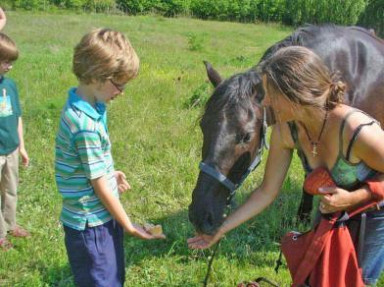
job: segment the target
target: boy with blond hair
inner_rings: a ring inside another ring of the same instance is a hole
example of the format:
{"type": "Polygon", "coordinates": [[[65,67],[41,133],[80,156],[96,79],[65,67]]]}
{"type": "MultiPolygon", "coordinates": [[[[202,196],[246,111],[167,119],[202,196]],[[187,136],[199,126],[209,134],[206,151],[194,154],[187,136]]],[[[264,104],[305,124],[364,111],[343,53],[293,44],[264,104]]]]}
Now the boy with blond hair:
{"type": "Polygon", "coordinates": [[[17,237],[26,237],[30,235],[26,230],[16,224],[17,191],[19,178],[18,170],[19,152],[23,163],[26,167],[30,161],[26,150],[24,146],[23,127],[18,91],[13,80],[4,76],[8,72],[12,69],[12,64],[18,57],[18,50],[14,42],[6,35],[0,32],[0,129],[0,190],[1,194],[0,229],[0,249],[7,250],[13,247],[12,243],[6,238],[7,234],[17,237]]]}
{"type": "Polygon", "coordinates": [[[56,142],[56,158],[55,162],[56,182],[63,199],[63,206],[61,214],[61,220],[64,226],[66,248],[75,282],[78,286],[123,286],[125,278],[125,268],[123,244],[123,231],[127,232],[134,236],[144,239],[164,238],[163,234],[156,236],[152,235],[143,228],[132,224],[119,199],[119,193],[130,188],[123,172],[114,170],[114,166],[107,126],[106,104],[122,93],[127,82],[137,76],[139,65],[139,60],[129,41],[122,33],[109,29],[96,29],[85,35],[75,48],[73,59],[73,71],[79,82],[77,87],[70,89],[68,99],[62,112],[56,142]]]}

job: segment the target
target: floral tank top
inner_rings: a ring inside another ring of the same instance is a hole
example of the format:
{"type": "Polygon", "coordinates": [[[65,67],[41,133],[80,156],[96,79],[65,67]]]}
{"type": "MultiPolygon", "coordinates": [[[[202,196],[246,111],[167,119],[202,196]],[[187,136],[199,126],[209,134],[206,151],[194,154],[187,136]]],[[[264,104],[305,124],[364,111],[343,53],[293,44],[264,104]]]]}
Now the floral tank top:
{"type": "MultiPolygon", "coordinates": [[[[359,110],[353,110],[346,115],[341,124],[339,132],[339,151],[337,159],[334,165],[330,171],[332,177],[336,185],[347,190],[353,190],[361,183],[374,176],[377,172],[369,167],[362,161],[358,163],[351,163],[349,160],[351,150],[353,145],[356,140],[359,133],[365,126],[376,124],[380,125],[381,124],[371,117],[371,122],[359,125],[354,132],[347,149],[346,155],[343,154],[343,132],[346,122],[350,115],[357,112],[364,113],[359,110]]],[[[298,155],[301,161],[306,174],[309,174],[313,169],[311,168],[298,140],[298,130],[295,122],[288,122],[292,138],[296,147],[298,155]]]]}

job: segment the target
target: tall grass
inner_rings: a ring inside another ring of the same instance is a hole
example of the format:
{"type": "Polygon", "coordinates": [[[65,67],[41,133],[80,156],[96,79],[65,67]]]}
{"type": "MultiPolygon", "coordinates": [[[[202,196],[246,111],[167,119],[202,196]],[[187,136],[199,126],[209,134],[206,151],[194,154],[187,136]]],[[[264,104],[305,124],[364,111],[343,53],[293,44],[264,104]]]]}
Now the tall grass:
{"type": "MultiPolygon", "coordinates": [[[[61,206],[61,199],[54,182],[54,140],[61,108],[65,102],[68,88],[77,84],[71,72],[72,49],[82,35],[94,27],[110,27],[122,31],[129,37],[141,60],[140,76],[130,83],[124,95],[114,101],[109,108],[109,125],[116,168],[124,171],[133,189],[122,196],[122,202],[133,220],[140,223],[148,222],[161,223],[168,238],[164,241],[148,242],[126,236],[125,243],[127,281],[125,286],[200,286],[206,272],[207,258],[211,251],[192,251],[187,248],[185,240],[194,233],[187,217],[187,208],[198,172],[197,168],[200,157],[201,135],[197,122],[202,110],[198,108],[185,108],[195,92],[206,80],[203,60],[209,60],[226,76],[246,69],[256,63],[267,47],[290,33],[289,29],[273,25],[257,25],[202,21],[187,19],[167,19],[147,16],[135,17],[104,15],[53,15],[9,12],[7,25],[4,32],[11,36],[18,45],[21,55],[9,76],[15,79],[19,87],[24,114],[26,147],[31,158],[31,166],[21,171],[21,183],[19,192],[18,221],[33,233],[30,239],[12,239],[15,249],[0,255],[0,286],[74,286],[64,247],[62,227],[58,219],[61,206]],[[190,34],[203,39],[200,49],[190,49],[190,34]]],[[[260,276],[268,277],[287,287],[290,281],[287,269],[283,267],[278,275],[274,274],[273,267],[278,254],[277,242],[284,231],[295,225],[294,216],[296,212],[302,175],[296,159],[295,165],[286,182],[280,196],[271,207],[257,218],[230,233],[222,243],[213,266],[210,286],[232,286],[241,281],[260,276]]],[[[237,198],[239,202],[244,201],[251,189],[260,182],[262,172],[261,168],[246,181],[237,198]]]]}

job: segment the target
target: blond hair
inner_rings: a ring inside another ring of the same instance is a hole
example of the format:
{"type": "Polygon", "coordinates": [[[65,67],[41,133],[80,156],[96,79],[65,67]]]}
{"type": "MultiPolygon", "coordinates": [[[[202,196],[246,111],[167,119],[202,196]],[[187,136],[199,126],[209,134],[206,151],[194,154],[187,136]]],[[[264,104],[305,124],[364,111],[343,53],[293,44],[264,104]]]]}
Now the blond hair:
{"type": "Polygon", "coordinates": [[[84,36],[74,49],[73,64],[73,72],[81,82],[88,84],[94,81],[101,82],[111,79],[119,83],[123,84],[136,77],[139,69],[139,58],[127,38],[122,33],[106,28],[93,30],[84,36]]]}
{"type": "Polygon", "coordinates": [[[14,42],[10,37],[5,34],[0,32],[0,62],[12,62],[18,59],[19,53],[19,52],[14,42]]]}
{"type": "Polygon", "coordinates": [[[267,89],[271,91],[277,91],[283,94],[287,99],[295,104],[306,106],[311,106],[328,109],[333,109],[337,104],[342,103],[346,87],[337,73],[331,75],[325,64],[315,53],[308,49],[300,46],[290,46],[279,50],[273,55],[261,64],[261,73],[266,76],[267,82],[267,89]]]}

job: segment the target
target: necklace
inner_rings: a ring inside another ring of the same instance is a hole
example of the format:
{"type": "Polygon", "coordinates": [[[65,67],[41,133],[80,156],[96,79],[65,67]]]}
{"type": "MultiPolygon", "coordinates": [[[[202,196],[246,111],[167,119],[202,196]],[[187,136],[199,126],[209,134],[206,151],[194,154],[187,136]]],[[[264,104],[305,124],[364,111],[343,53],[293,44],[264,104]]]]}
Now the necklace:
{"type": "Polygon", "coordinates": [[[303,126],[307,137],[310,143],[311,143],[312,149],[311,154],[312,152],[313,157],[316,157],[318,154],[317,149],[326,124],[328,116],[328,111],[326,111],[321,129],[321,130],[317,139],[317,141],[313,141],[310,136],[308,131],[304,123],[303,126]]]}

